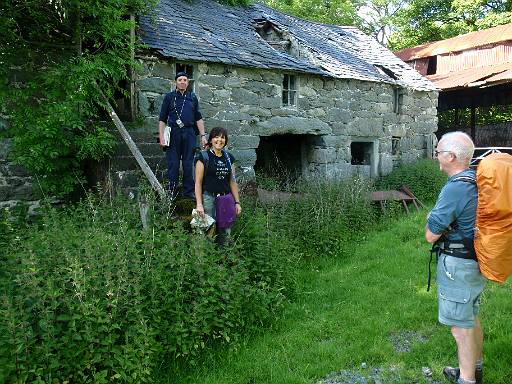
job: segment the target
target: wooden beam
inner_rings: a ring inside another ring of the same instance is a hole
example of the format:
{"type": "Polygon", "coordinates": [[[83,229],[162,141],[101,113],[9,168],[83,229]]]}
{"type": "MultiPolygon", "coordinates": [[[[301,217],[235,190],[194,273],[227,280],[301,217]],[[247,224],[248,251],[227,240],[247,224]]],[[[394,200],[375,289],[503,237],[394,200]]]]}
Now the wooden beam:
{"type": "Polygon", "coordinates": [[[111,105],[108,101],[104,95],[107,110],[110,116],[128,147],[148,180],[153,188],[159,195],[163,199],[168,198],[165,190],[160,183],[147,163],[133,140],[116,113],[111,105]]]}
{"type": "MultiPolygon", "coordinates": [[[[129,70],[130,82],[130,113],[131,121],[135,121],[135,110],[136,106],[135,99],[135,73],[134,68],[132,65],[129,70]]],[[[131,26],[130,31],[130,46],[131,61],[134,62],[135,60],[135,17],[132,12],[130,15],[131,26]]]]}

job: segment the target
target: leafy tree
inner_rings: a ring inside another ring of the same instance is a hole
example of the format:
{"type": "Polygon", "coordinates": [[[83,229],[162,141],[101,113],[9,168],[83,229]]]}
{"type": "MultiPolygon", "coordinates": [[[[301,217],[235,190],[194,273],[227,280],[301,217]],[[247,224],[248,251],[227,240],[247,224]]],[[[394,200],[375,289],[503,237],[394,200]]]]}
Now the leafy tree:
{"type": "Polygon", "coordinates": [[[121,84],[129,78],[129,69],[133,66],[132,51],[137,46],[130,38],[130,29],[135,25],[129,14],[139,15],[148,11],[155,2],[142,0],[4,0],[0,6],[0,75],[7,80],[0,84],[0,96],[1,114],[8,116],[10,126],[9,133],[13,138],[13,153],[16,160],[28,168],[38,179],[46,192],[53,194],[70,193],[76,184],[84,180],[83,165],[89,159],[100,159],[112,149],[114,143],[113,136],[97,121],[102,112],[103,93],[111,99],[115,92],[123,92],[121,84]]]}
{"type": "Polygon", "coordinates": [[[354,2],[350,0],[263,0],[264,4],[299,18],[323,23],[341,25],[354,25],[359,22],[356,12],[356,7],[354,2]]]}
{"type": "Polygon", "coordinates": [[[382,44],[386,43],[391,32],[392,20],[395,14],[401,10],[406,4],[406,0],[369,0],[356,4],[358,15],[361,19],[360,25],[363,30],[374,37],[382,44]]]}
{"type": "Polygon", "coordinates": [[[487,28],[506,23],[512,22],[512,1],[486,0],[410,0],[389,20],[393,31],[387,44],[390,49],[397,50],[429,42],[436,41],[456,36],[465,33],[487,28]]]}

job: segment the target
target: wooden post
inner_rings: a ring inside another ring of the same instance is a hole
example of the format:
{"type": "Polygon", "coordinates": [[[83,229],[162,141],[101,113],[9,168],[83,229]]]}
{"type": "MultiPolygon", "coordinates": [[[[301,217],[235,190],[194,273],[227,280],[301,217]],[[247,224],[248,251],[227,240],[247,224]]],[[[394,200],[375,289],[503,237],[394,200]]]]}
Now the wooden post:
{"type": "Polygon", "coordinates": [[[104,95],[107,110],[110,116],[131,152],[145,175],[153,188],[159,194],[160,198],[164,199],[168,197],[165,190],[161,185],[151,169],[140,152],[135,143],[119,118],[113,108],[104,95]]]}
{"type": "Polygon", "coordinates": [[[145,198],[140,198],[139,201],[139,207],[142,224],[144,230],[148,230],[150,228],[150,224],[149,205],[145,198]]]}
{"type": "MultiPolygon", "coordinates": [[[[135,99],[135,73],[133,65],[129,69],[130,80],[129,78],[130,84],[130,115],[131,121],[135,121],[135,110],[136,106],[135,99]]],[[[130,30],[130,42],[131,58],[132,64],[135,60],[135,17],[132,12],[130,15],[130,20],[132,24],[130,30]]]]}

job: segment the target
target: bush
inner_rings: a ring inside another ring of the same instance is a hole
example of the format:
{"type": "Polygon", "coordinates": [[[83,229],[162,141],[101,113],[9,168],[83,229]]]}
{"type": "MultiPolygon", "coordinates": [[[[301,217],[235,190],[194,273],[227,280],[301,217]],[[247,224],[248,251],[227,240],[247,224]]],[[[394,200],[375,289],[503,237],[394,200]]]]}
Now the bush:
{"type": "Polygon", "coordinates": [[[381,190],[397,189],[404,184],[411,190],[418,199],[425,203],[431,203],[435,202],[441,188],[446,182],[446,175],[440,171],[436,161],[424,159],[414,163],[401,166],[388,175],[381,178],[376,182],[376,189],[381,190]]]}
{"type": "Polygon", "coordinates": [[[110,204],[91,200],[64,211],[49,211],[40,228],[34,228],[23,238],[14,238],[6,258],[6,278],[2,283],[1,338],[4,381],[101,383],[116,380],[123,382],[151,382],[154,369],[173,358],[192,364],[202,350],[213,342],[228,342],[239,337],[247,330],[260,325],[274,314],[288,293],[294,254],[276,236],[265,231],[266,215],[261,209],[255,209],[250,218],[241,220],[233,248],[220,249],[203,236],[189,234],[178,224],[169,225],[165,217],[154,214],[153,230],[142,231],[137,209],[124,200],[115,201],[110,204]]]}

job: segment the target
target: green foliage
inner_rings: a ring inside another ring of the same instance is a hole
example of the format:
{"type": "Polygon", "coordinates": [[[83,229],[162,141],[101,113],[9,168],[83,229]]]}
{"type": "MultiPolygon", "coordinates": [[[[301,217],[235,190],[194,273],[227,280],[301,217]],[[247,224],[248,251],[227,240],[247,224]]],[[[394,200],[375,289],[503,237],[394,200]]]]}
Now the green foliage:
{"type": "MultiPolygon", "coordinates": [[[[184,370],[181,376],[168,377],[165,383],[195,384],[258,383],[285,384],[314,383],[391,383],[410,384],[447,383],[441,373],[443,366],[457,363],[455,342],[448,327],[440,326],[437,319],[437,300],[435,287],[426,293],[426,287],[429,244],[424,240],[425,211],[404,216],[381,230],[368,232],[368,240],[352,244],[352,252],[345,257],[326,258],[301,265],[298,272],[300,276],[297,299],[284,308],[284,316],[272,328],[261,334],[253,336],[241,348],[221,349],[209,355],[197,368],[184,370]],[[422,372],[423,367],[430,367],[433,377],[426,377],[422,372]],[[340,379],[326,380],[334,375],[340,379]]],[[[512,370],[509,353],[512,337],[510,321],[512,284],[494,284],[489,282],[484,290],[480,315],[486,336],[484,341],[485,383],[507,384],[512,382],[512,370]]]]}
{"type": "Polygon", "coordinates": [[[394,14],[390,22],[393,32],[387,44],[390,49],[397,50],[429,42],[445,39],[469,32],[483,29],[502,24],[512,22],[512,6],[511,2],[495,1],[467,0],[409,0],[404,7],[394,14]]]}
{"type": "Polygon", "coordinates": [[[267,5],[278,10],[303,19],[329,24],[346,25],[353,25],[358,19],[356,13],[356,9],[353,2],[349,0],[328,0],[324,1],[314,0],[288,0],[284,1],[274,0],[264,0],[263,2],[267,5]]]}
{"type": "Polygon", "coordinates": [[[10,134],[13,138],[13,155],[17,162],[27,167],[38,179],[44,189],[51,194],[68,193],[84,178],[82,170],[84,162],[89,159],[98,159],[110,153],[115,141],[104,125],[98,123],[103,114],[104,101],[102,93],[111,99],[115,92],[122,93],[120,86],[128,77],[128,69],[136,64],[131,60],[131,51],[138,47],[130,41],[130,28],[134,27],[128,16],[131,13],[138,15],[148,11],[154,1],[131,0],[77,1],[48,2],[44,0],[30,1],[3,1],[0,25],[0,75],[9,81],[0,83],[0,103],[3,114],[9,116],[10,134]]]}
{"type": "Polygon", "coordinates": [[[255,208],[250,220],[241,220],[233,248],[219,249],[207,237],[187,234],[178,224],[169,226],[166,218],[153,211],[153,231],[141,230],[137,209],[124,200],[102,203],[91,198],[78,206],[61,212],[49,211],[40,228],[34,228],[22,237],[14,238],[5,256],[6,276],[1,287],[2,310],[0,316],[1,344],[0,361],[5,362],[0,370],[6,381],[100,383],[116,380],[120,382],[152,382],[153,371],[170,359],[193,364],[203,349],[213,343],[223,343],[238,339],[247,331],[273,318],[287,295],[291,294],[295,254],[289,250],[285,242],[263,230],[266,220],[264,211],[255,208]]]}
{"type": "MultiPolygon", "coordinates": [[[[481,126],[512,122],[512,107],[508,105],[499,106],[481,107],[476,108],[476,125],[481,126]]],[[[439,113],[439,129],[441,132],[464,129],[471,126],[471,108],[450,110],[439,113]]]]}
{"type": "Polygon", "coordinates": [[[376,190],[382,190],[397,189],[403,185],[407,186],[414,194],[420,200],[425,203],[430,203],[435,202],[441,188],[446,182],[446,175],[440,171],[437,162],[432,160],[424,159],[411,164],[404,165],[396,169],[390,174],[379,179],[376,183],[376,190]]]}

